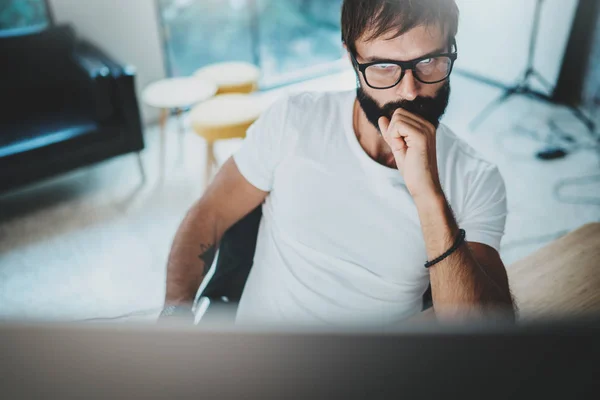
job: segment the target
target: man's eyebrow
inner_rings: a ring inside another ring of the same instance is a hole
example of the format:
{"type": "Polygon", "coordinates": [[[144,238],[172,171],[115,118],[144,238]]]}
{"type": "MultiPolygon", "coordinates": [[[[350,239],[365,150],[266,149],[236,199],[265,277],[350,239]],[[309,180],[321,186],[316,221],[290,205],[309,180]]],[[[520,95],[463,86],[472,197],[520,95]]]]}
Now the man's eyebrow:
{"type": "MultiPolygon", "coordinates": [[[[407,61],[410,61],[427,57],[432,56],[438,54],[444,53],[445,47],[438,49],[425,54],[421,56],[407,61]]],[[[364,57],[365,63],[389,61],[395,61],[390,59],[378,57],[377,56],[374,56],[365,58],[364,57]]],[[[402,61],[396,60],[399,62],[404,62],[402,61]]]]}

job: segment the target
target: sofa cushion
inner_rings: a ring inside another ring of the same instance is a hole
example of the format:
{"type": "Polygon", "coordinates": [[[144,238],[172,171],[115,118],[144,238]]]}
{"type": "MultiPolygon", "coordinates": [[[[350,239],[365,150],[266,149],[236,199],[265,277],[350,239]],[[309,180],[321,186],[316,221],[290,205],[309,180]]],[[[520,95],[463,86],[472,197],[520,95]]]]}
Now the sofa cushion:
{"type": "Polygon", "coordinates": [[[0,157],[6,157],[44,147],[57,143],[65,141],[84,135],[93,133],[97,131],[98,125],[93,119],[81,114],[74,110],[63,110],[60,114],[51,112],[42,112],[30,114],[26,120],[15,120],[11,122],[0,122],[0,157]]]}
{"type": "MultiPolygon", "coordinates": [[[[99,118],[96,101],[96,96],[107,95],[95,86],[96,82],[90,81],[74,85],[65,85],[61,87],[47,88],[25,86],[21,88],[8,88],[1,93],[3,111],[0,115],[0,124],[11,123],[28,120],[30,114],[45,113],[61,113],[65,111],[75,111],[83,116],[100,120],[106,120],[107,116],[103,114],[103,118],[99,118]]],[[[112,108],[110,107],[104,114],[112,114],[112,108]]],[[[0,131],[0,137],[4,132],[0,131]]]]}

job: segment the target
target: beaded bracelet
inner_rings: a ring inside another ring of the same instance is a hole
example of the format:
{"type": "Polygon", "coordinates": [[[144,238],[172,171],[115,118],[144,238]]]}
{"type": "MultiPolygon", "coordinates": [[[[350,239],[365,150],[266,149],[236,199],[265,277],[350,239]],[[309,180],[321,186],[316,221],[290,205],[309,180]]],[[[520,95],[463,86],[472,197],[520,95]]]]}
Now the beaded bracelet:
{"type": "Polygon", "coordinates": [[[459,235],[452,247],[447,251],[443,254],[437,258],[431,261],[426,262],[424,266],[428,268],[441,261],[447,257],[455,251],[463,242],[466,234],[464,229],[459,229],[459,235]]]}

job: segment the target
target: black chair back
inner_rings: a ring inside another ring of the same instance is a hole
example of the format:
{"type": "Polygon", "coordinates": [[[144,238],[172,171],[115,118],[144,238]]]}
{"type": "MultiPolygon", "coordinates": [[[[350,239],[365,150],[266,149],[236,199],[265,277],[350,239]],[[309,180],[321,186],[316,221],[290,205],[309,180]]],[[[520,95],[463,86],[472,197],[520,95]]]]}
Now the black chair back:
{"type": "Polygon", "coordinates": [[[227,230],[223,236],[220,243],[215,273],[202,293],[202,296],[218,301],[225,297],[231,302],[239,302],[242,293],[253,262],[257,239],[259,225],[262,214],[262,206],[259,206],[227,230]]]}

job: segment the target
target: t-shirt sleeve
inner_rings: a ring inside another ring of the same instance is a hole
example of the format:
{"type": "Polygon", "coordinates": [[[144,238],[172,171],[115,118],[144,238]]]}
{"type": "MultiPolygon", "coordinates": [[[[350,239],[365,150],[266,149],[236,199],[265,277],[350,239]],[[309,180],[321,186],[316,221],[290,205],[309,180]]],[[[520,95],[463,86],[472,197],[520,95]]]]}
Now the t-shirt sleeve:
{"type": "Polygon", "coordinates": [[[500,252],[500,242],[505,232],[505,228],[507,213],[507,200],[504,180],[496,166],[491,166],[482,170],[474,180],[470,190],[468,191],[462,218],[458,221],[459,227],[466,231],[466,236],[465,240],[471,242],[476,242],[488,245],[500,252]]]}
{"type": "Polygon", "coordinates": [[[284,127],[288,105],[287,98],[282,98],[277,100],[269,107],[263,113],[247,130],[246,137],[243,141],[241,147],[234,153],[233,158],[241,174],[254,186],[263,191],[268,192],[272,190],[275,169],[283,156],[284,148],[284,127]]]}

